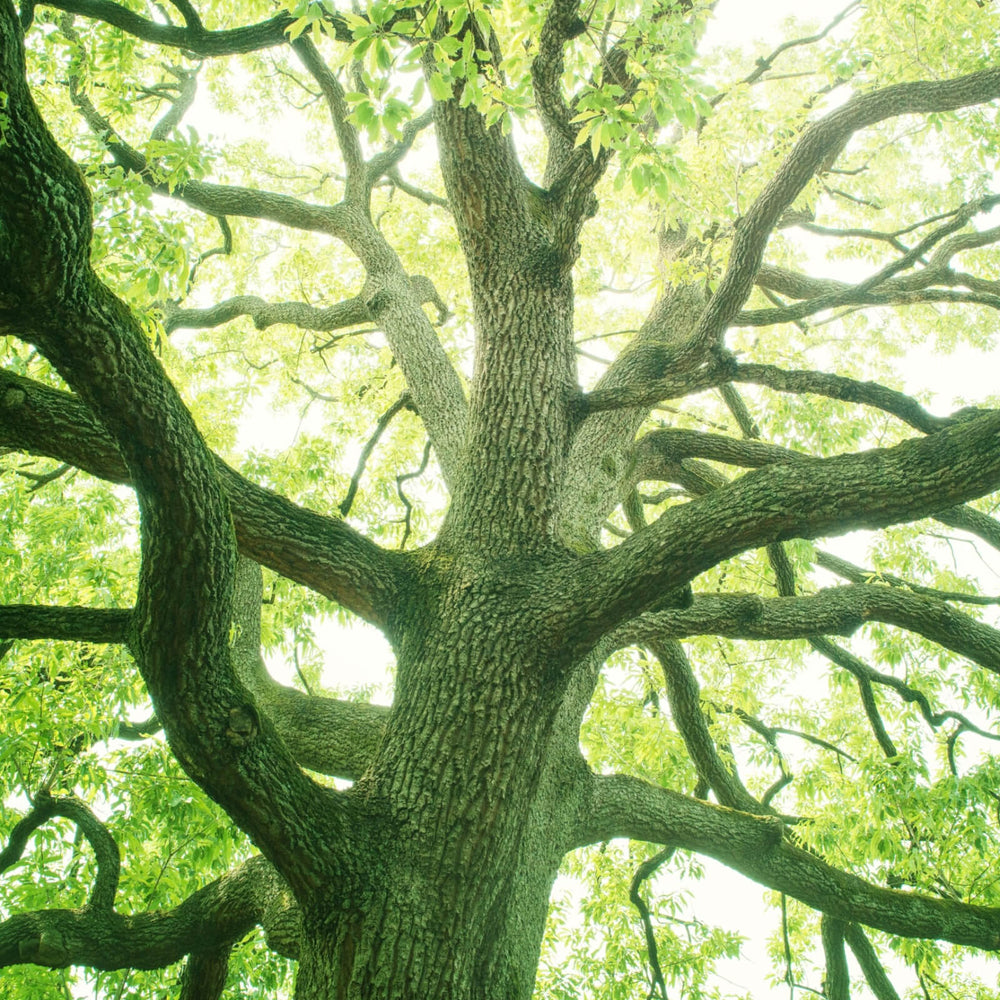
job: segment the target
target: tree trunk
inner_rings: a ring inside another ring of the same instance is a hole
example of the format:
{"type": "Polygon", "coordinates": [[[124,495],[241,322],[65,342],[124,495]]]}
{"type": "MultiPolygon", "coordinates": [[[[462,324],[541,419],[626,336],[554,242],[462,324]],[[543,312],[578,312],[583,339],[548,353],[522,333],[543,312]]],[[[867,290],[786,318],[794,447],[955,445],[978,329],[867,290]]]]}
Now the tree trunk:
{"type": "Polygon", "coordinates": [[[543,762],[552,758],[553,725],[565,693],[564,671],[538,623],[545,617],[536,595],[516,576],[478,578],[468,566],[459,566],[441,580],[422,580],[421,599],[394,624],[398,671],[395,700],[382,746],[371,767],[349,794],[357,816],[350,873],[340,883],[323,886],[303,909],[305,930],[296,994],[297,998],[469,998],[517,1000],[531,995],[550,891],[564,850],[553,830],[560,802],[543,762]]]}

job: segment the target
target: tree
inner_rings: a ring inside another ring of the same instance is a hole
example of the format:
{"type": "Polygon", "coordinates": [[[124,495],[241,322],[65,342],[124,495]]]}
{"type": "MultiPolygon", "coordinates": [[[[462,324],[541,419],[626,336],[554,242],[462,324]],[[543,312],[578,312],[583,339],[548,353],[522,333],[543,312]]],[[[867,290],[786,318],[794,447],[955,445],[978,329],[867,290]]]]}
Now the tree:
{"type": "Polygon", "coordinates": [[[899,354],[939,344],[989,346],[1000,296],[997,266],[997,13],[985,2],[870,0],[761,54],[750,69],[702,44],[713,3],[376,1],[350,11],[307,0],[277,11],[234,0],[224,11],[102,0],[0,1],[0,331],[8,338],[0,397],[0,442],[6,450],[3,601],[4,895],[0,956],[12,992],[68,995],[71,966],[92,970],[102,996],[157,995],[179,975],[180,997],[221,997],[227,981],[274,993],[293,958],[296,998],[529,998],[592,995],[665,995],[669,982],[702,996],[713,960],[734,950],[733,936],[697,924],[678,936],[679,899],[642,885],[661,866],[692,880],[704,855],[771,889],[783,915],[782,970],[789,984],[810,976],[809,941],[822,941],[826,996],[847,997],[851,975],[881,998],[899,995],[886,976],[909,965],[927,997],[967,979],[969,950],[1000,950],[994,742],[1000,639],[976,579],[939,558],[955,537],[1000,548],[989,495],[1000,487],[1000,412],[975,405],[943,417],[902,391],[899,354]],[[315,628],[332,609],[380,628],[395,654],[391,707],[321,689],[315,628]],[[605,886],[538,967],[559,867],[605,886]],[[252,446],[265,406],[299,408],[305,430],[282,455],[252,446]],[[283,648],[301,669],[295,686],[271,679],[261,653],[283,648]],[[199,85],[215,97],[216,123],[186,125],[199,85]],[[269,146],[261,136],[297,107],[300,132],[269,146]],[[876,529],[864,558],[837,536],[876,529]],[[595,926],[607,930],[601,948],[578,943],[595,926]],[[622,928],[631,859],[632,928],[622,928]]]}

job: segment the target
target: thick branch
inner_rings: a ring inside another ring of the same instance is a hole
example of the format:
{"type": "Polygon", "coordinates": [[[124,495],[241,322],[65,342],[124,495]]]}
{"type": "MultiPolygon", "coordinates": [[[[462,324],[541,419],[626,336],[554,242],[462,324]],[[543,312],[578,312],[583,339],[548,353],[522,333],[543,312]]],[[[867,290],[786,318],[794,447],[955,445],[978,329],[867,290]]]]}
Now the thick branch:
{"type": "MultiPolygon", "coordinates": [[[[308,695],[274,681],[267,672],[259,655],[255,653],[253,669],[242,673],[240,678],[254,696],[258,707],[271,721],[297,763],[301,766],[315,772],[353,780],[361,775],[375,754],[385,726],[388,710],[380,706],[351,701],[308,695]]],[[[132,611],[128,609],[101,609],[78,607],[0,606],[0,636],[9,639],[47,639],[99,643],[128,643],[132,611]]],[[[157,720],[155,725],[131,726],[123,723],[124,735],[146,736],[160,727],[157,720]]]]}
{"type": "MultiPolygon", "coordinates": [[[[311,512],[270,491],[252,484],[216,457],[215,462],[229,500],[240,550],[265,566],[334,600],[376,624],[383,624],[394,603],[401,557],[380,549],[342,521],[311,512]]],[[[57,457],[101,478],[118,483],[129,483],[129,474],[116,444],[101,424],[77,397],[0,370],[0,444],[34,454],[57,457]]]]}
{"type": "Polygon", "coordinates": [[[868,984],[877,1000],[900,1000],[899,995],[889,980],[874,948],[862,929],[854,923],[846,926],[845,938],[855,956],[868,984]]]}
{"type": "Polygon", "coordinates": [[[824,984],[824,995],[830,1000],[850,1000],[850,980],[845,951],[845,921],[824,913],[821,922],[821,934],[826,966],[826,972],[824,984]]]}
{"type": "Polygon", "coordinates": [[[194,953],[190,955],[180,979],[180,989],[179,1000],[220,1000],[225,988],[232,945],[228,943],[213,949],[194,953]]]}
{"type": "Polygon", "coordinates": [[[592,778],[592,794],[585,813],[579,817],[577,844],[582,845],[623,837],[670,845],[710,856],[751,879],[839,919],[858,922],[899,936],[929,938],[991,950],[1000,949],[1000,910],[881,888],[840,870],[783,839],[780,820],[749,815],[695,800],[631,777],[614,775],[592,778]]]}
{"type": "MultiPolygon", "coordinates": [[[[565,542],[578,551],[599,548],[599,527],[635,482],[631,472],[631,455],[636,435],[648,413],[648,405],[622,409],[616,403],[637,388],[648,397],[648,384],[663,378],[666,365],[693,329],[704,306],[705,294],[703,285],[692,285],[667,286],[631,343],[616,359],[591,393],[584,397],[584,411],[603,396],[615,405],[607,411],[592,413],[583,420],[574,438],[560,497],[560,532],[565,542]]],[[[684,243],[681,234],[662,233],[661,240],[664,256],[672,257],[684,243]]],[[[685,392],[692,382],[684,379],[685,392]]]]}
{"type": "Polygon", "coordinates": [[[270,854],[298,889],[311,884],[317,865],[330,862],[318,843],[304,850],[301,826],[337,831],[343,819],[339,800],[309,780],[288,755],[272,728],[258,718],[230,667],[229,635],[236,540],[220,475],[183,402],[161,368],[135,318],[90,269],[90,196],[79,170],[56,145],[34,106],[24,76],[24,55],[19,23],[9,0],[0,0],[0,88],[8,94],[0,168],[6,180],[0,200],[0,332],[16,334],[37,346],[103,424],[119,447],[140,505],[141,560],[131,648],[180,765],[270,854]]]}
{"type": "Polygon", "coordinates": [[[98,643],[127,643],[132,614],[131,609],[108,609],[28,605],[0,605],[0,636],[9,639],[48,639],[98,643]]]}
{"type": "Polygon", "coordinates": [[[634,534],[615,549],[585,557],[565,581],[569,614],[583,625],[579,633],[592,639],[619,621],[627,620],[652,605],[661,594],[683,584],[712,565],[741,551],[793,537],[811,538],[861,527],[876,527],[921,517],[1000,488],[1000,414],[992,413],[946,429],[928,438],[908,441],[892,448],[772,466],[750,472],[737,481],[687,503],[669,508],[648,530],[634,534]]]}
{"type": "Polygon", "coordinates": [[[567,158],[572,154],[577,128],[570,123],[572,113],[562,93],[562,78],[564,67],[563,48],[567,41],[581,33],[587,27],[579,16],[580,0],[558,0],[551,5],[539,36],[539,51],[532,63],[531,74],[535,99],[549,144],[547,177],[555,176],[567,158]]]}
{"type": "MultiPolygon", "coordinates": [[[[185,28],[149,20],[109,0],[52,0],[44,5],[107,23],[143,40],[159,45],[176,48],[204,57],[213,57],[252,52],[288,43],[287,29],[295,19],[289,14],[284,12],[268,20],[235,29],[207,31],[200,24],[189,21],[185,28]]],[[[347,41],[353,37],[340,18],[334,18],[332,22],[340,37],[347,41]]]]}
{"type": "Polygon", "coordinates": [[[697,595],[689,608],[662,611],[645,615],[637,622],[633,641],[644,641],[658,634],[677,638],[703,634],[712,634],[744,639],[773,640],[804,638],[821,634],[851,635],[866,622],[878,621],[908,629],[964,656],[995,673],[1000,673],[1000,632],[951,607],[941,599],[887,586],[859,584],[822,590],[814,596],[764,599],[754,594],[697,595]]]}
{"type": "MultiPolygon", "coordinates": [[[[0,923],[0,968],[25,962],[55,968],[77,965],[104,970],[128,968],[149,969],[165,967],[192,953],[204,953],[241,939],[257,925],[287,925],[291,905],[287,887],[270,864],[257,856],[193,895],[172,910],[124,915],[86,910],[43,910],[15,915],[0,923]]],[[[283,953],[295,957],[298,941],[285,935],[269,938],[269,943],[280,944],[283,953]]]]}
{"type": "Polygon", "coordinates": [[[581,415],[624,409],[647,410],[658,403],[686,396],[721,385],[733,378],[734,363],[730,357],[722,357],[688,371],[676,367],[677,360],[682,356],[680,351],[663,350],[649,351],[645,360],[652,362],[644,378],[639,377],[629,384],[613,388],[597,388],[581,397],[577,405],[581,415]]]}

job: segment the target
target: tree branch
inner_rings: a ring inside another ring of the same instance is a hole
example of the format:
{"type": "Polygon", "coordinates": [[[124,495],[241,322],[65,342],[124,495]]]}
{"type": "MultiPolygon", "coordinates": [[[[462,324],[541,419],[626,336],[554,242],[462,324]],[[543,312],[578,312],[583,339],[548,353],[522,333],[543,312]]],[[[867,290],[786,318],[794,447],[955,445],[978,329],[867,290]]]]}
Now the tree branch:
{"type": "Polygon", "coordinates": [[[933,513],[933,518],[946,525],[964,530],[984,540],[994,548],[1000,551],[1000,523],[994,518],[983,512],[965,505],[933,513]]]}
{"type": "Polygon", "coordinates": [[[48,909],[14,915],[0,923],[0,968],[28,962],[52,968],[80,965],[102,970],[129,968],[152,969],[165,967],[190,954],[205,954],[239,940],[259,924],[264,927],[271,945],[289,957],[297,957],[297,912],[290,900],[287,887],[270,863],[256,856],[196,893],[171,910],[124,915],[87,910],[48,909]]]}
{"type": "Polygon", "coordinates": [[[944,591],[937,588],[922,586],[889,573],[863,568],[825,551],[817,550],[815,554],[815,564],[853,583],[867,584],[875,580],[883,584],[946,601],[960,602],[978,605],[1000,605],[1000,597],[983,595],[961,591],[944,591]]]}
{"type": "Polygon", "coordinates": [[[993,413],[943,430],[931,437],[906,441],[896,447],[765,467],[689,503],[671,507],[646,531],[636,533],[613,549],[582,558],[564,582],[568,615],[580,624],[580,641],[591,641],[613,624],[636,617],[663,593],[687,582],[705,569],[738,552],[794,537],[812,538],[861,527],[876,527],[921,517],[1000,488],[1000,413],[993,413]]]}
{"type": "Polygon", "coordinates": [[[764,886],[786,894],[834,918],[858,922],[899,936],[929,938],[991,950],[1000,949],[1000,910],[882,888],[840,870],[784,839],[780,819],[750,815],[703,802],[625,775],[593,776],[591,796],[578,820],[576,843],[580,846],[621,837],[671,845],[711,857],[764,886]]]}
{"type": "MultiPolygon", "coordinates": [[[[95,854],[97,872],[86,910],[102,916],[112,912],[120,876],[120,856],[118,846],[108,830],[97,818],[87,805],[76,797],[53,797],[46,788],[36,794],[30,811],[12,830],[6,846],[0,853],[0,874],[18,862],[23,854],[31,834],[55,815],[73,821],[86,838],[95,854]]],[[[2,954],[2,925],[0,925],[0,954],[2,954]]]]}
{"type": "Polygon", "coordinates": [[[78,169],[55,142],[38,113],[27,86],[20,26],[9,0],[0,0],[0,88],[8,94],[4,140],[0,145],[0,169],[6,180],[0,200],[0,226],[7,237],[0,244],[0,330],[34,343],[94,413],[118,445],[139,500],[141,560],[131,648],[179,763],[280,866],[292,885],[305,892],[319,864],[329,863],[334,849],[293,833],[304,825],[337,834],[345,820],[341,800],[306,777],[289,756],[271,727],[257,716],[232,670],[228,648],[236,541],[228,505],[216,465],[183,402],[157,362],[136,319],[90,269],[91,213],[89,192],[78,169]]]}
{"type": "Polygon", "coordinates": [[[795,450],[754,440],[742,440],[722,435],[684,429],[669,428],[648,432],[637,442],[634,453],[635,473],[636,482],[655,476],[645,474],[666,465],[674,465],[687,458],[699,458],[745,468],[759,468],[767,465],[810,460],[811,456],[795,450]]]}
{"type": "Polygon", "coordinates": [[[696,359],[719,347],[725,332],[746,300],[762,264],[764,249],[782,214],[800,193],[817,170],[843,147],[854,133],[889,118],[909,114],[950,111],[991,100],[1000,95],[1000,69],[992,69],[941,82],[924,81],[900,84],[857,96],[825,116],[807,129],[748,212],[738,220],[728,268],[714,295],[708,304],[694,333],[688,350],[696,359]]]}
{"type": "MultiPolygon", "coordinates": [[[[216,456],[215,464],[230,503],[240,550],[263,565],[343,605],[374,624],[384,624],[393,605],[402,565],[399,556],[386,552],[341,521],[309,511],[272,492],[249,482],[216,456]]],[[[71,394],[43,386],[31,380],[0,370],[0,444],[30,453],[59,458],[98,477],[121,484],[132,481],[116,444],[90,410],[71,394]]]]}
{"type": "MultiPolygon", "coordinates": [[[[295,18],[286,12],[267,20],[235,29],[209,31],[188,19],[184,28],[149,20],[110,0],[46,0],[45,5],[106,23],[140,39],[159,45],[181,49],[205,58],[247,53],[286,44],[288,40],[287,30],[295,18]]],[[[350,41],[353,36],[342,19],[334,15],[329,21],[341,40],[350,41]]]]}
{"type": "Polygon", "coordinates": [[[242,556],[238,563],[234,593],[234,639],[232,645],[234,667],[239,678],[253,696],[257,707],[269,718],[288,749],[299,765],[316,772],[353,780],[359,778],[373,758],[382,738],[389,709],[361,702],[340,700],[306,694],[277,682],[270,675],[260,655],[260,629],[262,582],[259,564],[242,556]]]}
{"type": "Polygon", "coordinates": [[[403,393],[380,417],[376,425],[374,432],[363,447],[359,457],[357,466],[344,499],[339,506],[340,513],[344,516],[348,514],[352,506],[367,462],[379,439],[394,417],[403,409],[412,407],[412,401],[407,393],[403,393]]]}
{"type": "Polygon", "coordinates": [[[108,609],[27,605],[0,605],[0,635],[7,639],[22,639],[27,640],[42,639],[65,640],[94,643],[127,643],[132,616],[131,609],[108,609]]]}
{"type": "Polygon", "coordinates": [[[845,933],[845,938],[855,956],[868,984],[877,1000],[900,1000],[899,996],[886,974],[875,950],[862,929],[857,924],[847,923],[845,933]]]}
{"type": "Polygon", "coordinates": [[[921,635],[965,657],[995,673],[1000,674],[1000,632],[955,609],[939,598],[882,585],[858,584],[825,589],[812,596],[764,599],[754,594],[697,594],[690,607],[645,614],[626,629],[632,641],[645,642],[658,634],[678,638],[706,634],[756,640],[774,640],[804,638],[820,634],[853,635],[865,622],[874,621],[895,625],[921,635]]]}
{"type": "MultiPolygon", "coordinates": [[[[291,754],[300,766],[315,772],[356,781],[374,757],[386,723],[388,710],[382,707],[361,702],[308,695],[272,680],[255,646],[251,656],[245,655],[241,665],[237,664],[240,679],[254,697],[258,708],[269,718],[291,754]]],[[[132,609],[101,609],[78,607],[0,606],[0,635],[6,639],[51,639],[80,642],[129,644],[132,609]]],[[[156,717],[140,725],[120,724],[118,735],[123,738],[144,738],[161,727],[156,717]]],[[[259,585],[257,617],[259,621],[259,585]]]]}
{"type": "Polygon", "coordinates": [[[803,301],[773,309],[762,309],[740,312],[735,321],[738,325],[759,326],[799,320],[820,311],[855,304],[910,304],[931,301],[968,301],[1000,308],[1000,282],[978,278],[952,270],[949,266],[950,259],[961,251],[995,243],[1000,237],[1000,226],[985,230],[957,233],[976,214],[991,211],[1000,200],[997,196],[990,196],[963,205],[948,215],[948,221],[928,234],[913,247],[872,275],[856,284],[812,277],[770,265],[762,265],[755,279],[757,286],[803,301]],[[953,292],[932,288],[935,285],[968,287],[973,294],[958,296],[953,292]],[[907,269],[924,260],[925,265],[912,274],[896,277],[899,272],[907,269]],[[927,251],[940,243],[930,259],[925,261],[927,251]]]}
{"type": "Polygon", "coordinates": [[[534,96],[549,145],[546,178],[559,174],[562,165],[572,153],[577,129],[570,122],[572,112],[562,93],[562,78],[564,67],[563,49],[566,42],[586,29],[586,24],[579,16],[580,0],[558,0],[551,4],[540,34],[538,53],[532,62],[531,73],[534,96]]]}
{"type": "Polygon", "coordinates": [[[834,918],[824,913],[821,920],[821,935],[825,959],[826,971],[824,982],[824,996],[831,1000],[850,1000],[850,980],[845,951],[845,920],[834,918]]]}
{"type": "Polygon", "coordinates": [[[871,381],[862,382],[851,378],[819,371],[790,371],[763,364],[738,364],[731,377],[734,382],[763,385],[778,391],[800,394],[812,394],[873,407],[889,413],[924,433],[932,433],[960,421],[960,416],[937,417],[929,413],[911,397],[871,381]]]}
{"type": "Polygon", "coordinates": [[[672,717],[684,741],[689,755],[700,777],[714,791],[721,805],[755,814],[766,814],[771,811],[763,807],[747,790],[736,771],[734,763],[724,763],[717,751],[701,706],[700,689],[681,644],[675,640],[651,637],[645,642],[661,663],[672,717]]]}
{"type": "Polygon", "coordinates": [[[290,44],[303,64],[319,85],[330,112],[332,120],[346,168],[347,177],[344,201],[367,206],[371,187],[367,182],[363,153],[357,130],[348,121],[349,110],[343,89],[336,76],[327,65],[308,36],[303,34],[290,44]]]}
{"type": "Polygon", "coordinates": [[[191,953],[180,978],[180,991],[179,1000],[221,1000],[226,983],[232,944],[228,943],[214,949],[191,953]]]}
{"type": "MultiPolygon", "coordinates": [[[[247,295],[232,297],[211,307],[190,309],[167,307],[164,324],[167,334],[179,329],[200,329],[218,326],[244,315],[250,316],[256,329],[262,330],[279,323],[293,325],[301,329],[320,331],[331,331],[373,322],[374,317],[368,306],[367,297],[362,294],[327,307],[317,307],[299,302],[268,303],[257,296],[247,295]]],[[[420,304],[431,303],[437,308],[439,323],[449,316],[449,310],[429,278],[418,275],[410,277],[411,288],[420,304]]]]}

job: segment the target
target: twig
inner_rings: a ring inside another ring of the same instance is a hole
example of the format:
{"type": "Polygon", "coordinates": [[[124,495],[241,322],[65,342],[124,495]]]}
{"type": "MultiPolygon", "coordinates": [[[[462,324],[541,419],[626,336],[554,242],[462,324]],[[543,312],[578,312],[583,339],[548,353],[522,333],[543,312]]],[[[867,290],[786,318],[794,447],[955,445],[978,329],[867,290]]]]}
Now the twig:
{"type": "Polygon", "coordinates": [[[641,884],[647,880],[667,861],[672,857],[676,849],[669,845],[644,862],[637,868],[630,885],[629,898],[639,913],[644,929],[651,980],[649,1000],[653,1000],[658,996],[663,1000],[668,1000],[665,983],[658,957],[658,948],[652,923],[650,912],[640,893],[641,884]]]}

